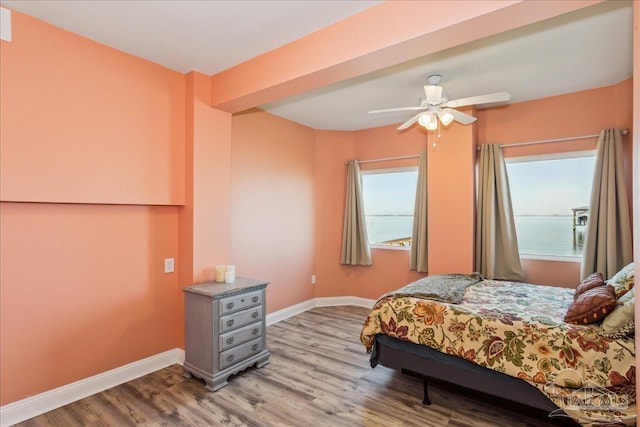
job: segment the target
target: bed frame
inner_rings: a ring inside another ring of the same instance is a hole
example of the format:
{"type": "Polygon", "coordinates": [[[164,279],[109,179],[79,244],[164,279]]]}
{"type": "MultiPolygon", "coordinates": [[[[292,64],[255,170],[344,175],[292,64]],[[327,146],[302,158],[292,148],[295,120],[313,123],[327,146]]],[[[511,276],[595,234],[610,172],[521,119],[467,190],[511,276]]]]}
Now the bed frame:
{"type": "MultiPolygon", "coordinates": [[[[400,340],[383,335],[377,335],[370,359],[372,369],[378,364],[407,373],[420,376],[423,380],[424,390],[423,404],[429,405],[428,384],[429,380],[435,380],[478,392],[496,398],[522,405],[538,415],[545,415],[559,408],[536,388],[522,380],[478,365],[459,357],[446,354],[428,347],[400,340]]],[[[547,419],[552,422],[564,425],[578,425],[569,418],[547,419]]]]}

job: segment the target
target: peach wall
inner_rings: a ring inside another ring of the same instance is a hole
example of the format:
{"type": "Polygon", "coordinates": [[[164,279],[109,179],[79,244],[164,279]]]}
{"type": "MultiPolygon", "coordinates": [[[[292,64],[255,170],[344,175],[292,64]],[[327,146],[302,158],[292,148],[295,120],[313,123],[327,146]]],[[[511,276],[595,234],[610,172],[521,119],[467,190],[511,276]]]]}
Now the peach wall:
{"type": "Polygon", "coordinates": [[[0,41],[0,107],[2,114],[0,130],[0,218],[0,339],[0,404],[8,403],[83,379],[176,347],[182,334],[181,294],[177,274],[163,274],[163,259],[171,257],[178,261],[178,228],[179,206],[143,206],[184,203],[185,76],[117,51],[13,11],[13,42],[0,41]],[[12,203],[7,201],[28,201],[34,203],[12,203]]]}
{"type": "Polygon", "coordinates": [[[186,158],[186,191],[185,205],[180,214],[180,254],[183,261],[181,272],[181,284],[186,285],[214,280],[216,264],[230,264],[231,257],[231,114],[209,107],[210,93],[210,79],[201,73],[190,72],[186,79],[186,158]]]}
{"type": "Polygon", "coordinates": [[[574,262],[547,260],[526,259],[521,260],[525,282],[539,284],[570,288],[576,288],[580,280],[580,276],[581,262],[574,262]]]}
{"type": "MultiPolygon", "coordinates": [[[[633,102],[633,78],[624,81],[618,84],[613,87],[614,92],[616,119],[616,125],[620,128],[629,130],[629,134],[625,136],[623,140],[626,146],[626,156],[624,164],[628,178],[627,184],[630,200],[633,200],[633,175],[631,172],[633,169],[633,157],[634,149],[633,145],[634,131],[634,126],[633,119],[634,115],[633,102]]],[[[630,202],[630,210],[633,211],[633,204],[630,202]]],[[[633,214],[631,218],[633,222],[633,214]]]]}
{"type": "Polygon", "coordinates": [[[456,273],[469,273],[474,271],[475,180],[475,170],[476,148],[474,135],[475,125],[464,126],[454,122],[447,128],[441,128],[439,139],[433,132],[429,133],[428,166],[428,203],[429,209],[428,218],[429,274],[456,273]]]}
{"type": "Polygon", "coordinates": [[[110,48],[12,10],[13,42],[1,41],[0,58],[0,109],[3,113],[0,134],[0,201],[14,201],[149,204],[184,204],[184,76],[155,64],[110,48]]]}
{"type": "MultiPolygon", "coordinates": [[[[478,144],[491,143],[509,143],[534,140],[569,137],[579,135],[597,134],[605,127],[612,127],[617,125],[615,95],[615,90],[613,86],[589,90],[524,102],[510,104],[501,107],[479,110],[477,114],[478,138],[478,144]]],[[[525,155],[534,154],[533,149],[539,145],[517,148],[528,151],[525,155]]]]}
{"type": "Polygon", "coordinates": [[[315,297],[325,297],[343,295],[357,295],[359,291],[351,278],[359,270],[364,270],[368,267],[348,267],[340,264],[346,171],[344,162],[354,158],[354,132],[317,130],[315,134],[315,160],[316,197],[315,226],[316,239],[315,252],[315,268],[317,279],[315,290],[315,297]]]}
{"type": "MultiPolygon", "coordinates": [[[[185,181],[185,202],[179,211],[179,263],[178,267],[180,287],[214,280],[215,265],[231,263],[231,114],[210,108],[210,79],[201,73],[191,72],[186,76],[185,181]]],[[[180,326],[184,320],[183,291],[178,291],[180,326]]],[[[184,329],[181,325],[177,346],[184,348],[184,329]]]]}
{"type": "Polygon", "coordinates": [[[176,256],[178,207],[112,206],[58,204],[4,203],[0,203],[0,295],[0,334],[2,338],[0,349],[0,403],[5,404],[109,370],[176,347],[176,341],[183,324],[177,313],[179,308],[177,274],[163,274],[163,258],[176,256]]]}
{"type": "MultiPolygon", "coordinates": [[[[633,80],[626,80],[616,85],[525,102],[489,109],[479,110],[477,114],[478,144],[497,143],[506,144],[519,142],[597,134],[604,128],[617,127],[631,129],[631,106],[632,94],[630,90],[633,80]]],[[[524,281],[532,283],[554,285],[574,288],[580,281],[580,261],[551,261],[523,259],[524,281]]],[[[514,157],[587,150],[596,150],[597,138],[590,139],[544,144],[504,148],[505,157],[514,157]]],[[[629,161],[627,164],[628,187],[631,196],[632,175],[629,161]]],[[[630,136],[622,138],[626,148],[630,152],[630,136]]]]}
{"type": "MultiPolygon", "coordinates": [[[[427,135],[422,129],[416,126],[401,132],[397,131],[397,125],[386,126],[362,130],[354,132],[354,155],[356,159],[365,161],[393,157],[401,157],[413,155],[419,155],[421,151],[425,150],[427,146],[427,135]]],[[[409,166],[417,166],[419,159],[415,159],[387,161],[383,162],[365,163],[360,166],[362,170],[390,168],[409,166]]],[[[343,167],[342,171],[347,171],[343,167]]]]}
{"type": "Polygon", "coordinates": [[[267,290],[267,311],[272,312],[312,298],[314,293],[311,277],[314,272],[315,225],[314,130],[258,110],[250,111],[232,116],[232,179],[231,183],[232,241],[232,261],[236,266],[237,275],[265,280],[271,283],[267,290]]]}
{"type": "MultiPolygon", "coordinates": [[[[356,132],[316,131],[316,181],[317,195],[316,230],[317,234],[316,255],[316,268],[318,279],[315,292],[317,297],[338,296],[350,295],[374,299],[384,293],[424,276],[409,269],[409,250],[372,249],[373,266],[345,266],[340,263],[346,175],[345,161],[355,158],[359,160],[368,160],[419,154],[426,147],[426,137],[424,132],[414,128],[408,131],[400,133],[395,130],[395,126],[386,126],[356,132]]],[[[363,170],[400,167],[418,164],[418,159],[367,163],[362,165],[363,170]]]]}

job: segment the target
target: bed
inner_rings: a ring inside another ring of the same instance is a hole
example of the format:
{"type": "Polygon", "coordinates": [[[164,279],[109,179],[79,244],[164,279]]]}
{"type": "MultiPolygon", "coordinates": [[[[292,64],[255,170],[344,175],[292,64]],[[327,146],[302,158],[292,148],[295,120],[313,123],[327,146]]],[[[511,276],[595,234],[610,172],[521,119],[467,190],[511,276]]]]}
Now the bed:
{"type": "Polygon", "coordinates": [[[472,390],[511,401],[557,417],[569,417],[582,424],[607,423],[635,424],[635,340],[628,330],[616,335],[603,335],[600,323],[583,325],[569,324],[564,321],[568,307],[575,305],[574,289],[484,279],[477,273],[469,275],[446,275],[430,276],[381,297],[374,306],[365,321],[360,339],[371,354],[371,366],[381,365],[423,376],[425,387],[424,403],[429,404],[427,384],[432,379],[448,382],[472,390]]]}

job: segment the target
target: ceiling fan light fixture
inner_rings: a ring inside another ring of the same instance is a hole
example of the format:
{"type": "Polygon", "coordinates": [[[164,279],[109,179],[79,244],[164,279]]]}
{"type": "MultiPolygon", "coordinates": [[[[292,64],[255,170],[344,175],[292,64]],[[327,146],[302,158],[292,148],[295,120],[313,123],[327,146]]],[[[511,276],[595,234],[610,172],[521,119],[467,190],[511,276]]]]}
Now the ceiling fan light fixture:
{"type": "Polygon", "coordinates": [[[444,126],[448,126],[454,120],[454,116],[450,113],[446,111],[444,112],[439,112],[438,116],[441,122],[444,126]]]}
{"type": "Polygon", "coordinates": [[[419,118],[425,117],[425,121],[424,119],[420,124],[429,130],[434,130],[438,129],[438,120],[435,114],[428,113],[423,116],[419,118]],[[427,122],[427,118],[429,119],[427,122]]]}
{"type": "Polygon", "coordinates": [[[421,114],[419,118],[418,119],[418,123],[424,127],[427,127],[430,122],[432,121],[433,117],[431,113],[430,112],[426,112],[422,114],[421,114]]]}

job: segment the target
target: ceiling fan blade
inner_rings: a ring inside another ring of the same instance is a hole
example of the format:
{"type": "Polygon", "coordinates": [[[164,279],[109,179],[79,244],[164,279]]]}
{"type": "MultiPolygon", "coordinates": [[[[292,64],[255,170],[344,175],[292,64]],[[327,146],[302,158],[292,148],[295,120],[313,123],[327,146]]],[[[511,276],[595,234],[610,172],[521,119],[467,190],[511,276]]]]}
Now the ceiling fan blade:
{"type": "Polygon", "coordinates": [[[510,101],[511,95],[507,92],[498,92],[498,93],[476,96],[454,100],[448,102],[443,106],[455,108],[465,106],[481,104],[485,104],[497,102],[510,101]]]}
{"type": "Polygon", "coordinates": [[[444,113],[448,113],[452,115],[455,121],[456,121],[464,125],[470,124],[476,121],[476,118],[468,114],[449,108],[446,108],[441,111],[444,113]]]}
{"type": "Polygon", "coordinates": [[[384,113],[388,112],[405,111],[414,111],[423,110],[427,108],[418,106],[416,107],[404,107],[394,108],[388,109],[374,110],[368,112],[369,114],[384,113]]]}
{"type": "Polygon", "coordinates": [[[408,128],[416,122],[417,122],[421,115],[425,113],[422,112],[415,115],[411,118],[398,127],[397,130],[403,130],[408,128]]]}

